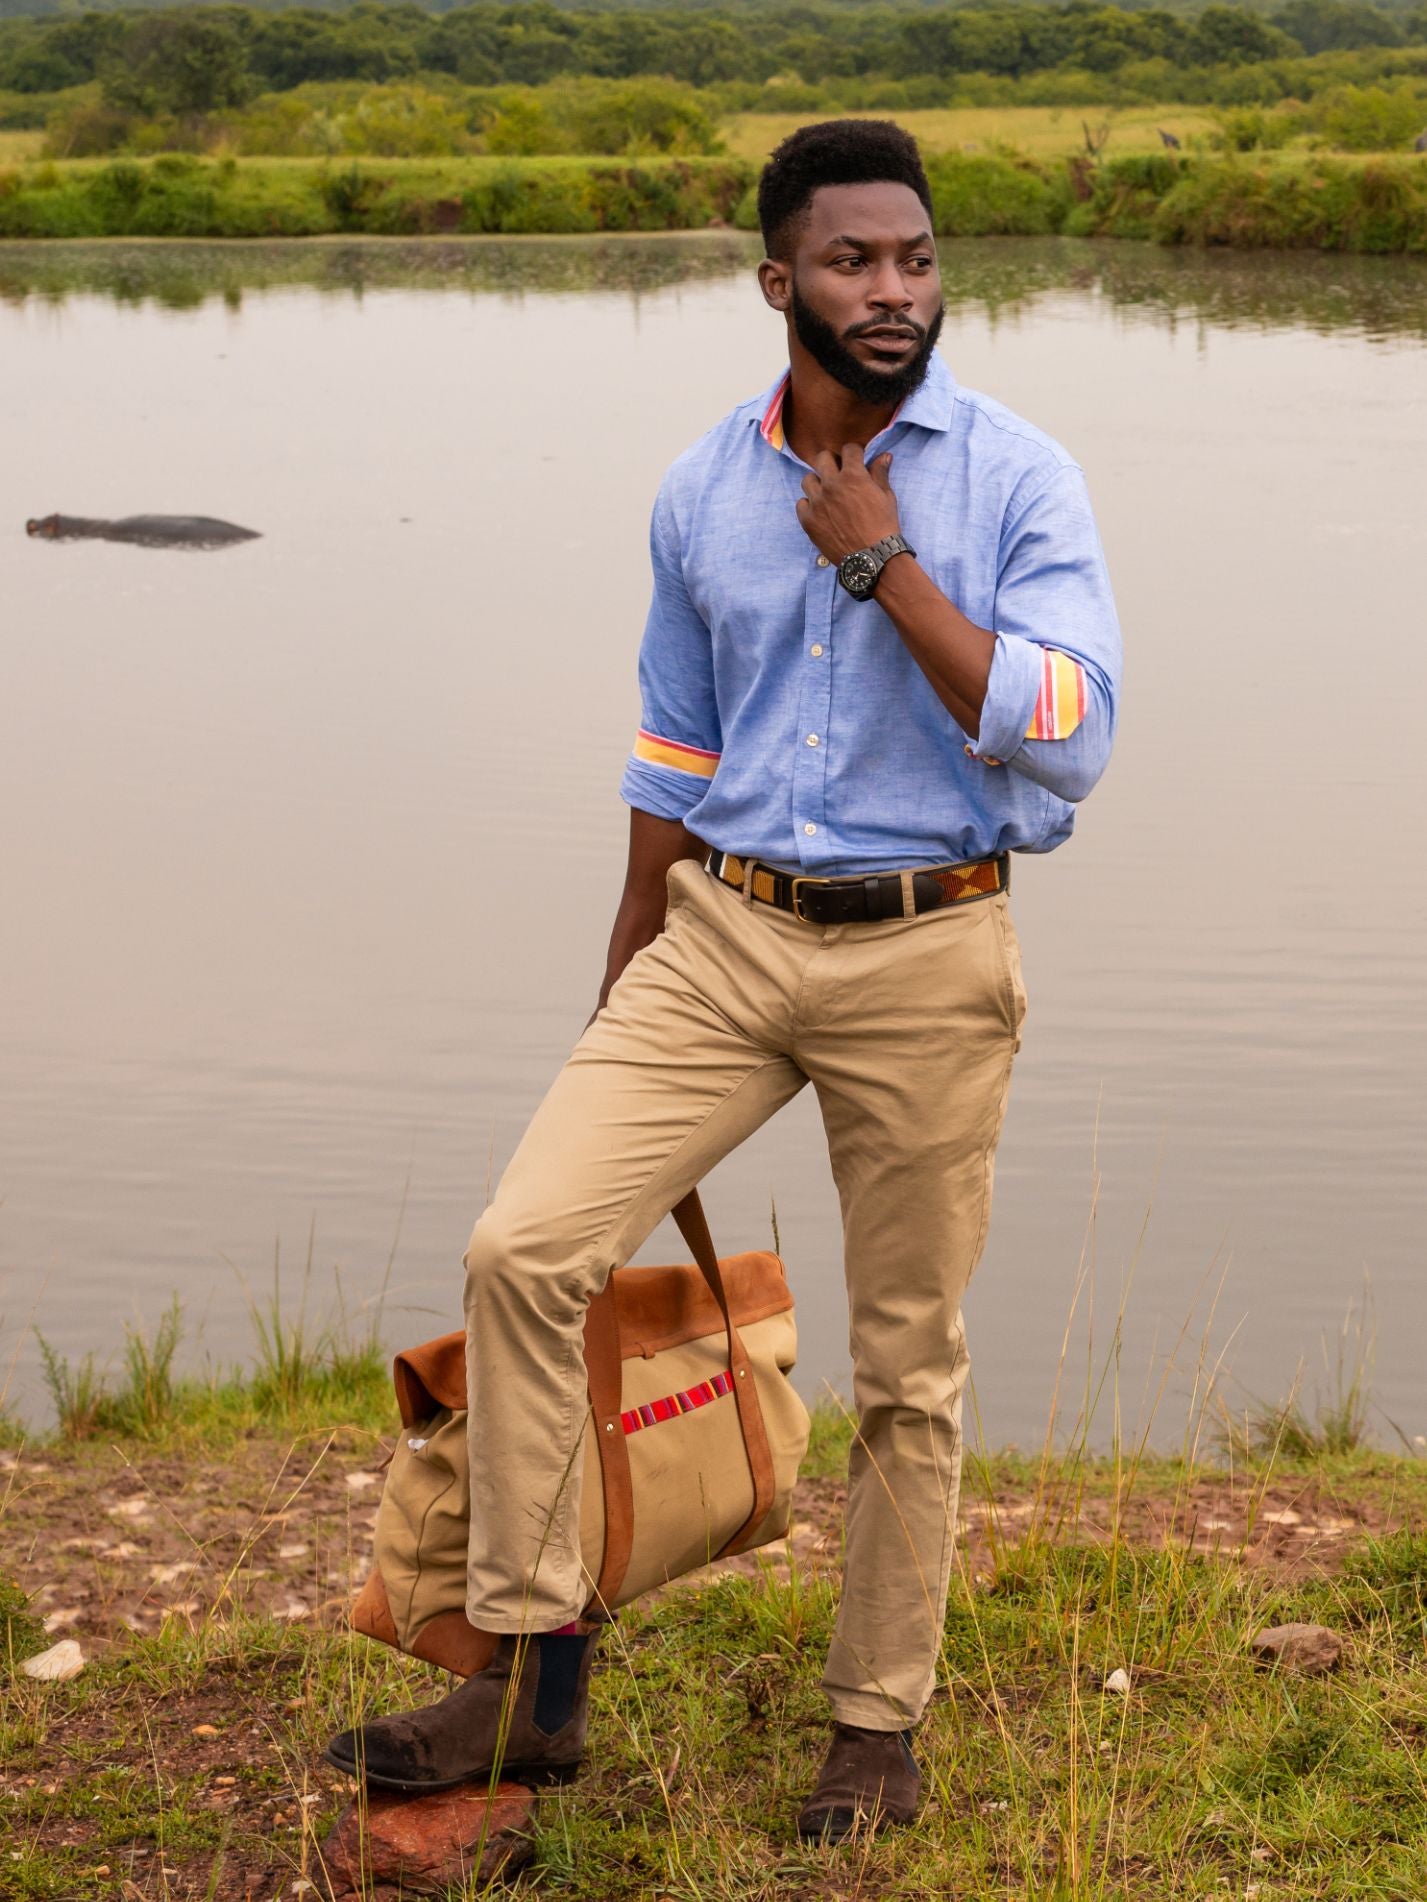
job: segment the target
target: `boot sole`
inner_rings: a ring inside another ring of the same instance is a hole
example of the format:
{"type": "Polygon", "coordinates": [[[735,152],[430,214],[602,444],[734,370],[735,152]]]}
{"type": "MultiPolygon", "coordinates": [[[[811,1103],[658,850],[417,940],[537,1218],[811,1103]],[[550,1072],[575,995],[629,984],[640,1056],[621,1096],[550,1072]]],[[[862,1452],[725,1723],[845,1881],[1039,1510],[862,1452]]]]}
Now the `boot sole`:
{"type": "MultiPolygon", "coordinates": [[[[412,1795],[441,1793],[466,1785],[491,1782],[493,1772],[489,1769],[440,1780],[415,1780],[384,1775],[360,1768],[355,1760],[338,1755],[328,1749],[323,1752],[324,1759],[335,1768],[374,1787],[412,1795]]],[[[567,1764],[532,1764],[506,1763],[501,1765],[496,1781],[520,1783],[537,1786],[569,1783],[579,1774],[583,1759],[567,1764]]]]}

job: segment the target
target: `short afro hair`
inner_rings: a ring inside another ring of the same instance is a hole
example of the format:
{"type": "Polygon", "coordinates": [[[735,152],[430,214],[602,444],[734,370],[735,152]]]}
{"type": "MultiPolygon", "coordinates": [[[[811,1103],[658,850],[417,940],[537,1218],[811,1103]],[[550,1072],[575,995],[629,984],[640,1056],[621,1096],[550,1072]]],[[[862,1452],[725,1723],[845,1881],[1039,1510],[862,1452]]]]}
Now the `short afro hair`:
{"type": "Polygon", "coordinates": [[[788,243],[797,222],[806,211],[814,193],[824,186],[888,182],[902,183],[914,190],[931,219],[932,205],[930,188],[915,139],[902,128],[888,120],[837,119],[806,125],[778,145],[760,175],[757,198],[759,220],[768,256],[777,256],[788,243]]]}

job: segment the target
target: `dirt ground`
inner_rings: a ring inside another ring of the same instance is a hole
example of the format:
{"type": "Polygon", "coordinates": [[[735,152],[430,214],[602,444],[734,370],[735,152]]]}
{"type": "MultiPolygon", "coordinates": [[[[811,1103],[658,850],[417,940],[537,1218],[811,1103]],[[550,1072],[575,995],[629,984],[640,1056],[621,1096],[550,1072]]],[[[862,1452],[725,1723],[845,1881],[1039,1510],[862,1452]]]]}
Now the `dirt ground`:
{"type": "MultiPolygon", "coordinates": [[[[32,1902],[89,1895],[220,1901],[307,1894],[318,1868],[318,1841],[350,1789],[320,1761],[320,1739],[343,1718],[350,1686],[302,1634],[337,1629],[371,1561],[383,1446],[353,1433],[291,1444],[260,1438],[239,1444],[217,1465],[178,1452],[97,1446],[0,1453],[6,1564],[53,1639],[76,1638],[91,1665],[134,1653],[121,1702],[78,1695],[86,1678],[50,1694],[43,1721],[0,1772],[0,1805],[25,1847],[0,1860],[0,1896],[32,1902]],[[291,1629],[258,1658],[221,1635],[246,1614],[291,1629]],[[179,1667],[158,1669],[135,1640],[169,1630],[193,1634],[179,1667]]],[[[1333,1568],[1340,1552],[1366,1532],[1394,1529],[1401,1515],[1362,1487],[1347,1504],[1323,1477],[1280,1478],[1266,1485],[1248,1477],[1191,1482],[1179,1498],[1158,1494],[1141,1479],[1119,1519],[1133,1544],[1171,1542],[1289,1577],[1333,1568]]],[[[1093,1488],[1048,1501],[1009,1486],[987,1500],[968,1485],[962,1499],[962,1559],[973,1577],[993,1571],[997,1545],[1017,1545],[1034,1521],[1065,1540],[1100,1541],[1110,1536],[1114,1501],[1093,1488]]],[[[836,1565],[843,1493],[841,1482],[813,1478],[800,1484],[788,1546],[729,1562],[741,1568],[836,1565]]]]}
{"type": "MultiPolygon", "coordinates": [[[[51,1634],[78,1638],[87,1652],[101,1653],[131,1632],[152,1633],[169,1617],[199,1622],[218,1610],[239,1610],[287,1621],[336,1626],[370,1567],[385,1448],[364,1434],[296,1444],[249,1440],[212,1468],[175,1453],[95,1447],[73,1456],[48,1447],[35,1454],[0,1452],[0,1491],[5,1494],[6,1563],[51,1634]]],[[[1290,1574],[1332,1566],[1336,1553],[1366,1532],[1390,1530],[1402,1521],[1390,1505],[1356,1495],[1348,1502],[1321,1476],[1281,1478],[1266,1485],[1247,1474],[1238,1481],[1204,1478],[1176,1498],[1156,1494],[1139,1480],[1118,1515],[1123,1534],[1136,1544],[1175,1542],[1290,1574]]],[[[1001,1491],[990,1501],[963,1487],[960,1524],[963,1561],[972,1575],[992,1567],[995,1545],[1019,1540],[1034,1520],[1065,1540],[1107,1538],[1117,1513],[1110,1496],[1036,1498],[1030,1489],[1001,1491]]],[[[796,1561],[836,1562],[844,1490],[840,1481],[806,1478],[798,1487],[788,1548],[796,1561]]],[[[727,1562],[737,1568],[788,1564],[782,1547],[727,1562]]]]}

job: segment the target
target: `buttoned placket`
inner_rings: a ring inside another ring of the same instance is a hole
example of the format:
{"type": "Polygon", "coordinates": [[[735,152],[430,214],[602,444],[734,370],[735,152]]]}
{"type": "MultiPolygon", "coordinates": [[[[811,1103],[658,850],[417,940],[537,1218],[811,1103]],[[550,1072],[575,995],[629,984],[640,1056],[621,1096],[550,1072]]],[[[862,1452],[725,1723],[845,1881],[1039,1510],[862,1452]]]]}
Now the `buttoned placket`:
{"type": "MultiPolygon", "coordinates": [[[[835,565],[809,542],[809,571],[805,587],[801,688],[799,693],[793,774],[793,809],[795,838],[801,866],[809,873],[824,871],[838,861],[839,847],[828,825],[827,788],[830,716],[835,652],[834,632],[840,585],[835,565]]],[[[785,441],[777,453],[803,472],[809,468],[785,441]]],[[[896,421],[866,448],[868,462],[880,450],[896,421]]]]}

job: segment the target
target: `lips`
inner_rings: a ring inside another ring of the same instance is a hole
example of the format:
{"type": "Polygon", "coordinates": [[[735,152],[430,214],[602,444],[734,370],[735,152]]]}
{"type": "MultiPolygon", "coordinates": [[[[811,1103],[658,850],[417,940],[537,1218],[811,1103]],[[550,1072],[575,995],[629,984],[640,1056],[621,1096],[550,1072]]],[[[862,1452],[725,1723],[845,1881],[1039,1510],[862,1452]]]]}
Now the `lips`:
{"type": "Polygon", "coordinates": [[[885,326],[856,332],[856,339],[876,344],[895,345],[916,344],[919,340],[919,333],[908,326],[885,326]]]}

